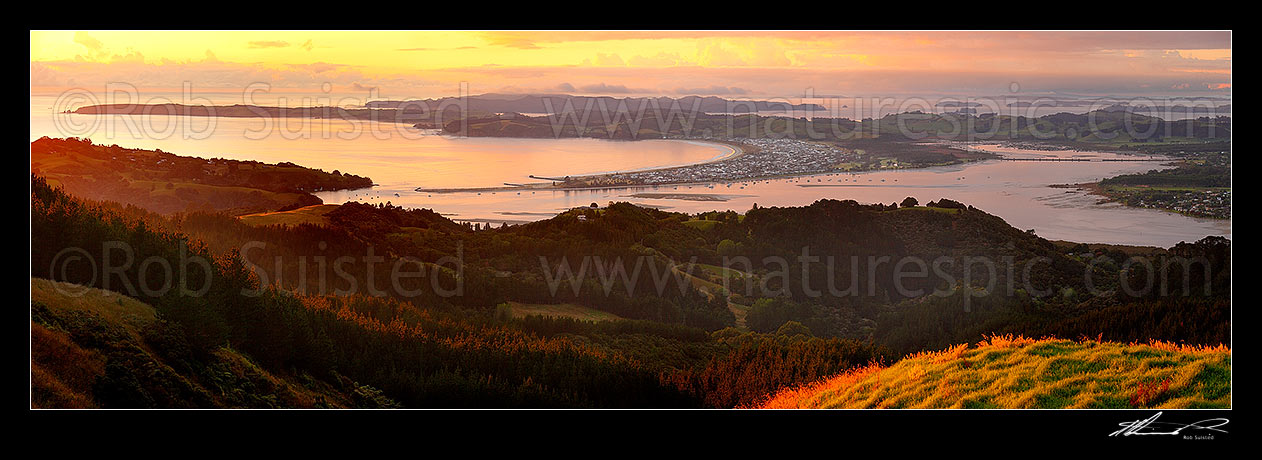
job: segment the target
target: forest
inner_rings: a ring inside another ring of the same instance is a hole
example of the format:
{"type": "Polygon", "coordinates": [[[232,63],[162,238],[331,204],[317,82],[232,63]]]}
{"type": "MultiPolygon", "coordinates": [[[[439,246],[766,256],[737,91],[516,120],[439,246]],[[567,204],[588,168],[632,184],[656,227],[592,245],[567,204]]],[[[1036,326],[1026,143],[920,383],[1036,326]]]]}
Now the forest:
{"type": "Polygon", "coordinates": [[[146,203],[85,199],[35,173],[31,175],[32,283],[44,279],[98,288],[151,306],[157,321],[128,336],[99,317],[59,313],[57,298],[32,302],[33,350],[52,350],[31,358],[42,369],[100,369],[76,380],[54,371],[32,382],[36,406],[161,407],[739,407],[757,404],[777,391],[856,368],[1001,333],[1209,344],[1230,343],[1230,241],[1216,237],[1152,252],[1139,258],[1102,247],[1057,245],[973,207],[948,199],[885,205],[823,199],[808,206],[688,215],[618,203],[575,209],[539,222],[493,229],[457,224],[430,210],[348,202],[327,214],[327,224],[249,225],[230,212],[208,209],[157,212],[146,203]],[[616,315],[619,321],[592,322],[560,317],[505,315],[509,301],[537,304],[570,303],[616,315]],[[1013,268],[974,273],[970,264],[934,265],[928,276],[905,279],[894,266],[898,260],[959,260],[971,257],[1013,268]],[[419,267],[426,276],[384,276],[388,267],[419,267]],[[64,253],[85,250],[93,263],[67,264],[64,253]],[[130,263],[109,262],[114,250],[126,251],[130,263]],[[174,261],[170,270],[148,260],[174,261]],[[154,289],[165,274],[169,290],[154,289]],[[638,263],[644,272],[638,277],[628,274],[638,263]]]}

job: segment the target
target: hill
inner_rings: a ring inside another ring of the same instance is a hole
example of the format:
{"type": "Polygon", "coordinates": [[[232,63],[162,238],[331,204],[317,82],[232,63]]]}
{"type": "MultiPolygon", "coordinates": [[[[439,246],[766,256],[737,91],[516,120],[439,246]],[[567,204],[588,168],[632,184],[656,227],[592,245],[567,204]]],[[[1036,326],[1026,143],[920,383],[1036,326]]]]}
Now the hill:
{"type": "Polygon", "coordinates": [[[1130,150],[1157,151],[1175,146],[1180,149],[1205,143],[1217,144],[1231,138],[1231,118],[1224,116],[1175,121],[1134,113],[1099,110],[1084,114],[1060,113],[1035,117],[992,114],[902,112],[859,120],[820,117],[798,118],[741,113],[694,113],[681,110],[612,110],[598,108],[586,110],[581,107],[555,114],[532,116],[517,114],[493,115],[470,115],[462,119],[446,119],[442,128],[446,131],[477,137],[584,137],[618,139],[647,139],[669,137],[784,138],[831,142],[854,148],[888,148],[889,143],[915,143],[934,140],[1003,142],[1008,141],[1034,142],[1076,148],[1110,148],[1130,150]]]}
{"type": "Polygon", "coordinates": [[[461,98],[453,97],[434,99],[398,101],[371,101],[366,104],[367,108],[386,109],[397,109],[402,108],[415,110],[423,108],[433,113],[443,107],[466,104],[469,111],[497,113],[557,113],[566,109],[577,110],[595,110],[611,112],[621,110],[637,113],[655,110],[673,110],[686,112],[719,113],[741,113],[759,111],[826,111],[825,107],[815,104],[794,104],[780,101],[732,100],[709,96],[688,96],[677,98],[663,97],[629,98],[617,98],[606,96],[576,96],[560,94],[536,95],[483,94],[461,98]]]}
{"type": "Polygon", "coordinates": [[[223,211],[233,214],[245,214],[323,204],[310,192],[371,187],[372,179],[336,171],[331,173],[290,163],[268,164],[257,162],[180,156],[158,150],[129,149],[113,145],[97,145],[86,139],[55,139],[44,137],[31,143],[31,172],[45,177],[51,184],[63,186],[69,193],[95,200],[112,201],[136,206],[163,214],[193,210],[223,211]]]}
{"type": "Polygon", "coordinates": [[[1231,354],[1227,346],[1184,346],[1155,341],[1148,344],[1040,339],[1005,336],[989,338],[972,347],[965,343],[942,351],[917,353],[888,366],[870,365],[812,384],[779,392],[759,407],[768,408],[1231,408],[1231,354]]]}
{"type": "MultiPolygon", "coordinates": [[[[217,381],[215,376],[264,374],[215,370],[232,363],[253,363],[281,382],[301,382],[330,404],[361,404],[355,397],[376,392],[406,407],[730,407],[752,405],[767,395],[866,365],[1002,333],[1100,338],[1119,342],[1161,340],[1210,345],[1230,342],[1230,241],[1221,238],[1174,246],[1165,253],[1206,259],[1208,270],[1172,271],[1162,283],[1207,287],[1188,295],[1136,297],[1117,290],[1122,251],[1058,246],[972,207],[944,199],[912,208],[824,200],[806,207],[751,209],[744,217],[732,212],[687,215],[620,203],[568,211],[551,219],[524,225],[474,230],[430,211],[357,203],[334,207],[321,224],[253,225],[228,214],[196,212],[165,216],[132,207],[84,201],[32,175],[31,192],[31,272],[124,294],[157,312],[156,327],[137,327],[141,337],[104,332],[122,329],[96,319],[81,329],[52,312],[66,300],[32,302],[32,344],[72,343],[32,357],[33,369],[45,367],[50,378],[32,381],[42,408],[64,400],[113,407],[256,407],[265,404],[300,407],[309,399],[281,396],[271,378],[217,381]],[[811,255],[921,257],[981,255],[1020,262],[1045,258],[1031,275],[1046,295],[1021,292],[977,298],[966,288],[944,298],[929,294],[936,287],[983,285],[981,278],[966,282],[951,268],[911,286],[924,294],[900,293],[890,262],[870,268],[821,263],[787,269],[767,260],[795,260],[808,247],[811,255]],[[134,260],[199,258],[217,261],[205,269],[172,270],[165,286],[205,286],[206,292],[137,290],[147,264],[131,264],[105,281],[102,259],[57,264],[68,248],[104,249],[119,244],[130,248],[134,260]],[[513,314],[513,305],[582,305],[584,318],[513,314]],[[408,257],[421,261],[430,276],[389,279],[379,272],[408,257]],[[444,295],[458,280],[443,258],[454,255],[463,260],[463,295],[444,295]],[[620,258],[629,270],[642,265],[643,275],[620,284],[610,265],[620,258]],[[816,289],[863,287],[853,295],[815,296],[803,289],[805,279],[816,289]],[[566,258],[576,265],[591,258],[586,274],[562,277],[558,268],[566,258]],[[383,261],[335,265],[310,260],[364,259],[369,249],[383,261]],[[1099,268],[1095,294],[1082,285],[1081,274],[1090,267],[1099,268]],[[727,257],[750,258],[750,263],[725,267],[727,257]],[[596,311],[623,319],[592,322],[596,311]],[[224,400],[196,396],[199,387],[224,400]],[[101,381],[114,367],[118,379],[101,381]],[[241,254],[249,242],[265,243],[241,254]],[[740,324],[733,310],[746,310],[740,324]],[[105,393],[96,382],[112,382],[105,393]]],[[[137,306],[126,318],[146,318],[137,306]]]]}
{"type": "Polygon", "coordinates": [[[242,222],[252,226],[275,225],[298,225],[305,224],[324,225],[329,222],[325,215],[339,207],[339,205],[331,205],[322,204],[281,211],[256,213],[239,216],[242,222]]]}
{"type": "Polygon", "coordinates": [[[180,327],[161,319],[152,306],[118,293],[67,283],[31,278],[31,387],[32,407],[51,408],[144,407],[186,408],[246,407],[255,408],[294,407],[392,407],[398,405],[375,390],[343,378],[334,385],[319,380],[304,372],[292,375],[267,371],[245,354],[224,345],[203,356],[196,356],[182,339],[180,327]]]}
{"type": "Polygon", "coordinates": [[[792,104],[787,102],[748,100],[730,100],[716,97],[688,96],[677,98],[664,97],[646,98],[619,98],[600,96],[483,94],[483,95],[417,100],[393,100],[371,101],[361,108],[323,106],[303,107],[280,107],[236,104],[212,106],[175,104],[112,104],[90,105],[77,108],[74,113],[92,115],[111,114],[246,118],[337,118],[351,120],[373,120],[414,124],[421,128],[441,128],[443,122],[463,118],[497,117],[502,113],[548,113],[575,112],[598,113],[597,118],[649,112],[671,112],[693,116],[704,113],[746,113],[760,111],[825,111],[825,107],[814,104],[792,104]]]}
{"type": "Polygon", "coordinates": [[[84,106],[74,111],[80,114],[159,114],[193,116],[278,118],[285,117],[362,119],[414,124],[416,128],[435,129],[477,137],[586,137],[616,139],[650,139],[666,137],[790,138],[840,142],[858,146],[852,142],[875,139],[907,143],[927,140],[986,141],[1027,141],[1079,147],[1103,147],[1154,152],[1171,148],[1180,150],[1194,144],[1231,140],[1231,116],[1207,116],[1186,120],[1168,120],[1134,111],[1109,108],[1080,114],[1064,112],[1035,117],[977,112],[970,108],[947,113],[903,112],[859,120],[825,117],[799,117],[804,112],[825,111],[822,105],[691,96],[676,98],[624,98],[557,95],[487,95],[404,101],[372,101],[364,108],[321,107],[209,106],[170,104],[115,104],[84,106]],[[758,115],[774,111],[789,111],[793,116],[758,115]]]}

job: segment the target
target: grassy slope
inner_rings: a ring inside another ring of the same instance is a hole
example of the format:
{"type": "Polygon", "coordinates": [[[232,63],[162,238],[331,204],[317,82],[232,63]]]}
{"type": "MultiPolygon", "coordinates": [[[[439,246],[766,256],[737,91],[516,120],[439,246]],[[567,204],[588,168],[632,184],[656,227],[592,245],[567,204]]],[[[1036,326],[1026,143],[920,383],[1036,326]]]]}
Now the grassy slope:
{"type": "MultiPolygon", "coordinates": [[[[91,199],[105,199],[136,205],[158,212],[175,212],[185,210],[188,206],[203,203],[216,210],[229,210],[255,208],[274,208],[297,202],[303,198],[301,194],[276,192],[246,187],[216,186],[173,180],[154,180],[143,178],[125,168],[133,165],[72,154],[64,154],[59,156],[33,155],[31,161],[31,170],[45,176],[50,184],[65,187],[73,193],[91,199]],[[101,181],[104,185],[98,185],[94,178],[107,175],[111,172],[117,173],[124,182],[101,181]]],[[[151,163],[157,155],[150,151],[138,150],[128,150],[151,163]]]]}
{"type": "Polygon", "coordinates": [[[196,209],[206,209],[241,214],[277,209],[284,206],[320,203],[319,199],[306,192],[322,189],[350,188],[370,185],[372,180],[352,175],[337,175],[288,163],[272,164],[221,159],[206,159],[175,155],[157,150],[129,149],[84,143],[73,140],[44,138],[31,143],[31,173],[44,177],[51,185],[64,187],[72,194],[90,199],[131,204],[159,213],[170,213],[196,209]]]}
{"type": "Polygon", "coordinates": [[[117,293],[61,282],[31,278],[31,296],[33,315],[31,326],[31,404],[37,408],[79,408],[110,407],[109,399],[101,394],[103,382],[114,376],[107,375],[111,363],[138,379],[152,399],[162,407],[343,407],[356,405],[354,397],[327,384],[304,376],[279,376],[263,370],[247,356],[228,348],[220,348],[204,361],[208,372],[195,373],[164,354],[163,346],[153,344],[149,334],[159,320],[151,306],[117,293]]]}
{"type": "Polygon", "coordinates": [[[588,321],[610,321],[623,319],[617,315],[571,303],[551,304],[541,304],[525,303],[510,301],[509,305],[512,318],[523,318],[529,316],[539,316],[563,318],[570,318],[588,321]]]}
{"type": "Polygon", "coordinates": [[[886,367],[873,365],[799,388],[785,390],[773,396],[762,408],[1194,408],[1231,407],[1231,352],[1226,346],[1195,348],[1161,343],[1141,344],[1002,337],[994,337],[975,346],[960,345],[944,351],[919,353],[886,367]]]}
{"type": "Polygon", "coordinates": [[[268,212],[245,215],[239,217],[243,223],[253,226],[276,225],[297,225],[305,223],[323,225],[328,224],[327,213],[338,207],[338,205],[313,205],[287,211],[268,212]]]}

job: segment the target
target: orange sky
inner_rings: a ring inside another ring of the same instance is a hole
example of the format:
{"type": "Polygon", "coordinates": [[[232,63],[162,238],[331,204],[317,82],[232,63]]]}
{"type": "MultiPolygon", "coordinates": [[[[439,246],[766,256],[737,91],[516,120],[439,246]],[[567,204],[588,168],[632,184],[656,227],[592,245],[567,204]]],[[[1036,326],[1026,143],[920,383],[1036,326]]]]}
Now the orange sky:
{"type": "Polygon", "coordinates": [[[239,90],[253,83],[267,83],[277,90],[319,91],[326,83],[339,92],[364,92],[375,87],[381,97],[435,97],[455,94],[463,81],[473,94],[493,92],[562,92],[574,94],[655,95],[701,94],[734,97],[799,97],[804,94],[857,96],[957,94],[979,96],[1007,94],[1014,81],[1023,92],[1107,95],[1231,95],[1231,32],[936,32],[614,31],[427,31],[31,31],[31,85],[37,88],[79,87],[101,91],[110,82],[123,82],[141,88],[179,88],[186,83],[204,90],[239,90]]]}

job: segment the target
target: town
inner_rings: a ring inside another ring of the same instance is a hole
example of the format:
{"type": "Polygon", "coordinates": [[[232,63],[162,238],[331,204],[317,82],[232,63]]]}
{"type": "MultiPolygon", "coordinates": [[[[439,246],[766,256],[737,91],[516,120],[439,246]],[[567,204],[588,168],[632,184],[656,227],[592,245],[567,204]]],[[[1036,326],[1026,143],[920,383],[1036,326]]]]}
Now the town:
{"type": "MultiPolygon", "coordinates": [[[[680,183],[727,182],[760,178],[803,175],[836,171],[845,165],[857,162],[861,154],[856,151],[822,143],[791,139],[721,139],[741,150],[733,157],[719,161],[672,168],[630,172],[593,176],[566,177],[564,181],[565,187],[590,187],[636,185],[654,185],[680,183]]],[[[891,167],[898,167],[896,163],[887,163],[891,167]]]]}
{"type": "Polygon", "coordinates": [[[1223,219],[1231,219],[1231,189],[1176,190],[1140,187],[1110,187],[1103,193],[1113,201],[1117,201],[1129,206],[1169,210],[1190,216],[1223,219]]]}

